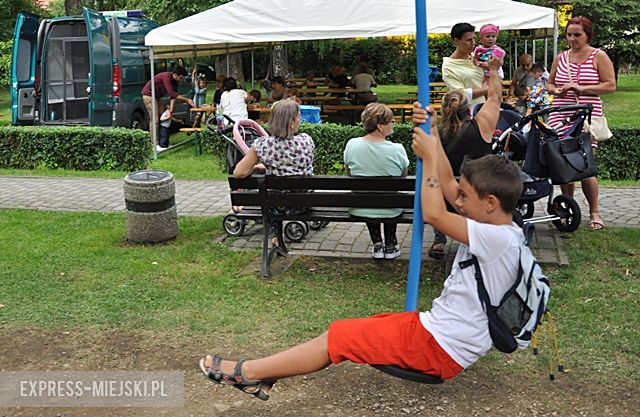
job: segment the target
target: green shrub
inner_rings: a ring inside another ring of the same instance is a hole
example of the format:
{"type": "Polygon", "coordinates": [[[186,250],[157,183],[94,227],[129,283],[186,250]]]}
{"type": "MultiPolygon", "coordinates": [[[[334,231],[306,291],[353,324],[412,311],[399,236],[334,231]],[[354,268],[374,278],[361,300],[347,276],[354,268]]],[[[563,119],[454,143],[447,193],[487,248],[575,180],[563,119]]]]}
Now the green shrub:
{"type": "MultiPolygon", "coordinates": [[[[598,152],[598,161],[601,178],[616,180],[640,180],[640,128],[622,126],[613,128],[614,138],[608,141],[601,142],[598,152]]],[[[343,153],[346,144],[350,138],[361,136],[365,133],[361,125],[355,126],[326,123],[322,124],[301,124],[300,132],[308,133],[314,140],[316,148],[314,172],[318,175],[344,174],[343,153]]],[[[409,157],[410,163],[409,171],[410,175],[415,174],[415,157],[411,149],[411,138],[412,126],[408,124],[396,124],[390,140],[394,142],[403,144],[409,157]]],[[[217,135],[205,130],[203,142],[205,149],[212,153],[222,167],[226,166],[226,156],[227,142],[217,135]]]]}
{"type": "Polygon", "coordinates": [[[10,75],[12,52],[12,46],[13,42],[11,39],[7,41],[0,41],[0,88],[4,89],[8,89],[10,82],[10,75]]]}
{"type": "Polygon", "coordinates": [[[122,170],[131,171],[146,168],[150,152],[150,142],[146,131],[120,128],[76,127],[60,127],[52,128],[23,126],[21,127],[0,127],[0,167],[30,169],[42,166],[53,169],[58,168],[80,170],[122,170]]]}
{"type": "Polygon", "coordinates": [[[613,138],[599,143],[597,154],[598,165],[601,178],[616,180],[640,180],[640,128],[627,126],[618,126],[612,128],[613,138]]]}

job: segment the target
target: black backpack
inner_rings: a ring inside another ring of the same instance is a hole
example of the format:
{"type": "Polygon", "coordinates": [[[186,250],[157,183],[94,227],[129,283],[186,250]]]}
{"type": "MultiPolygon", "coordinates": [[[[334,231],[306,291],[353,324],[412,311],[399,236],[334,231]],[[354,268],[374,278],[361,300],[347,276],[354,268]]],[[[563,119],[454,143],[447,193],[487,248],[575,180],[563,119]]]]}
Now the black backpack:
{"type": "Polygon", "coordinates": [[[459,263],[461,269],[474,266],[480,301],[487,313],[490,336],[495,347],[503,353],[512,353],[518,348],[525,349],[529,346],[532,336],[545,313],[550,291],[550,286],[548,277],[544,275],[530,249],[521,241],[518,273],[518,277],[512,287],[507,290],[497,306],[492,306],[484,284],[480,267],[476,256],[459,263]]]}

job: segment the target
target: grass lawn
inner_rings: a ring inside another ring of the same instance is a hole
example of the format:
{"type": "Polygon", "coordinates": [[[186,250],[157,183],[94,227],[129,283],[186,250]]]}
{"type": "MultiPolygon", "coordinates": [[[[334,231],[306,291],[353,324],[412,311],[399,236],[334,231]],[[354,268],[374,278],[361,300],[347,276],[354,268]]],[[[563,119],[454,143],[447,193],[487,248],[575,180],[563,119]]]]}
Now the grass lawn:
{"type": "MultiPolygon", "coordinates": [[[[214,239],[221,233],[220,218],[179,218],[181,233],[175,242],[157,245],[131,245],[124,242],[124,217],[119,214],[44,212],[24,210],[4,210],[0,220],[0,240],[13,242],[4,247],[0,263],[0,327],[6,330],[33,329],[79,332],[87,328],[116,333],[130,329],[145,332],[171,333],[192,340],[206,339],[211,329],[224,338],[226,347],[240,346],[258,336],[263,350],[279,349],[318,334],[334,319],[400,310],[403,306],[407,265],[403,262],[390,263],[329,261],[318,258],[301,258],[288,271],[274,279],[262,280],[246,269],[259,256],[258,251],[235,251],[214,239]]],[[[564,237],[571,265],[562,269],[545,268],[552,280],[551,309],[558,319],[560,348],[565,363],[577,380],[629,383],[640,379],[640,334],[636,326],[640,321],[640,229],[609,229],[596,233],[583,229],[564,237]]],[[[504,355],[494,352],[473,367],[497,373],[545,372],[545,355],[534,357],[526,353],[511,354],[507,362],[504,355]]],[[[439,292],[445,275],[443,264],[426,260],[424,264],[420,308],[428,310],[432,298],[439,292]]]]}

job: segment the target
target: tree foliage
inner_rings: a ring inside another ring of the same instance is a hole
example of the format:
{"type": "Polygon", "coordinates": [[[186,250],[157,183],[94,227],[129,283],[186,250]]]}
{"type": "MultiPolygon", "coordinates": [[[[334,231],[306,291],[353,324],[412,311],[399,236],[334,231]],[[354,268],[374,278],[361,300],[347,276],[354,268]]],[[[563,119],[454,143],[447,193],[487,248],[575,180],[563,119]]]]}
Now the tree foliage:
{"type": "MultiPolygon", "coordinates": [[[[594,26],[594,38],[590,44],[605,50],[612,60],[617,74],[620,68],[627,65],[636,66],[640,64],[640,2],[636,0],[610,0],[606,1],[596,0],[572,0],[573,16],[583,15],[589,18],[594,26]]],[[[553,8],[557,4],[557,0],[524,0],[524,2],[553,8]]],[[[564,28],[560,27],[560,36],[564,35],[564,28]]]]}

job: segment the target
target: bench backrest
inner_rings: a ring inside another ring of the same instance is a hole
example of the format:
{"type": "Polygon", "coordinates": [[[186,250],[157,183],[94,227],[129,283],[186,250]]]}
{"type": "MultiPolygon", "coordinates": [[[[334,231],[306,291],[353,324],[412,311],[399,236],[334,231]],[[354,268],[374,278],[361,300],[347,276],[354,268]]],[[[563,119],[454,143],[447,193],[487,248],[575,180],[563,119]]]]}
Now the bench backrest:
{"type": "Polygon", "coordinates": [[[360,208],[413,208],[415,177],[360,177],[338,176],[267,176],[255,175],[250,177],[238,179],[232,176],[228,178],[231,189],[231,200],[233,205],[279,207],[337,207],[360,208]]]}

